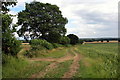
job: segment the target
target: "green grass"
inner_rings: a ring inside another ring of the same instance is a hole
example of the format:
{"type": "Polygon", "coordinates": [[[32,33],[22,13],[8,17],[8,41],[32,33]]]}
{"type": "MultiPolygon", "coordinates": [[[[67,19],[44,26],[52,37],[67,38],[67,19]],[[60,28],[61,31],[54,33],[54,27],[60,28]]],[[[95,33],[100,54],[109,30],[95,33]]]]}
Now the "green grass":
{"type": "Polygon", "coordinates": [[[55,50],[45,53],[38,54],[40,55],[36,57],[43,58],[49,58],[47,57],[52,58],[59,58],[65,56],[67,52],[67,48],[63,49],[59,49],[59,47],[57,50],[53,49],[55,50]]]}
{"type": "Polygon", "coordinates": [[[117,55],[118,51],[118,44],[116,43],[108,43],[106,44],[88,44],[82,45],[77,47],[76,52],[81,54],[84,55],[84,56],[80,62],[80,67],[78,71],[74,77],[90,78],[116,78],[117,76],[117,68],[118,64],[117,60],[118,54],[117,55]],[[91,64],[89,66],[87,65],[86,67],[85,63],[91,64]]]}
{"type": "Polygon", "coordinates": [[[26,78],[32,75],[33,74],[38,72],[45,68],[45,65],[46,67],[49,63],[50,65],[50,62],[43,62],[45,61],[41,62],[29,62],[25,60],[19,59],[16,58],[11,56],[7,56],[8,61],[6,61],[8,62],[4,64],[2,68],[3,68],[2,72],[3,70],[2,75],[3,73],[2,77],[5,78],[26,78]]]}
{"type": "MultiPolygon", "coordinates": [[[[87,44],[74,46],[67,48],[59,48],[47,51],[46,53],[43,53],[40,51],[37,52],[38,56],[36,57],[43,58],[49,58],[47,57],[55,58],[59,58],[65,56],[68,52],[73,55],[75,54],[71,51],[74,51],[82,55],[80,62],[79,60],[80,67],[77,71],[77,72],[73,78],[79,78],[77,77],[86,78],[116,78],[117,76],[117,70],[118,64],[117,60],[118,54],[118,44],[116,43],[108,43],[104,44],[105,43],[101,44],[87,44]]],[[[12,56],[3,55],[7,63],[3,64],[3,70],[2,75],[3,73],[3,78],[27,78],[31,76],[33,74],[40,72],[40,71],[46,69],[44,68],[52,62],[40,61],[32,62],[28,61],[26,57],[22,55],[25,53],[25,50],[20,50],[22,51],[18,54],[19,58],[12,57],[12,56]]],[[[69,68],[73,61],[71,60],[63,62],[62,62],[57,65],[57,68],[54,69],[49,72],[45,75],[45,78],[61,78],[65,72],[66,72],[70,69],[69,68]]],[[[28,48],[27,46],[26,48],[28,48]]]]}
{"type": "Polygon", "coordinates": [[[67,61],[66,61],[58,64],[58,67],[49,72],[45,75],[45,78],[61,78],[64,74],[66,72],[70,69],[69,68],[73,61],[71,60],[67,61]]]}

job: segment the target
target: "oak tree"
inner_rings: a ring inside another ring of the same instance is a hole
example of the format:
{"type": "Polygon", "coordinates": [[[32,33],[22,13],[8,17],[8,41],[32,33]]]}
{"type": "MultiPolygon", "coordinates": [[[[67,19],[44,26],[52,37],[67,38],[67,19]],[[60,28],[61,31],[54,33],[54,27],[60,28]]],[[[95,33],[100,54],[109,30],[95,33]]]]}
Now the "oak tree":
{"type": "Polygon", "coordinates": [[[17,33],[18,33],[20,37],[26,37],[26,35],[24,34],[28,33],[29,37],[32,39],[41,39],[39,38],[45,39],[47,35],[49,35],[50,32],[55,32],[61,34],[59,35],[64,35],[66,34],[66,30],[65,25],[68,21],[67,19],[63,17],[61,11],[60,11],[58,6],[49,4],[50,3],[43,3],[34,1],[30,3],[26,3],[25,10],[22,11],[18,13],[18,25],[21,25],[21,27],[17,33]]]}

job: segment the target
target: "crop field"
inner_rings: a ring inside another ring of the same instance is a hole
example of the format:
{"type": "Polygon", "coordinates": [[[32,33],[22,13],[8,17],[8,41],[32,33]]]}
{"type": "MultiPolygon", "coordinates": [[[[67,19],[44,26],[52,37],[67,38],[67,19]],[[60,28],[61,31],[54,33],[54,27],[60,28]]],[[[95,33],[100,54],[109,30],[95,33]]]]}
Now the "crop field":
{"type": "MultiPolygon", "coordinates": [[[[15,58],[11,56],[3,56],[7,58],[7,64],[3,65],[3,78],[117,78],[118,76],[117,67],[118,69],[118,43],[100,43],[93,44],[87,44],[81,45],[79,44],[74,46],[58,48],[50,50],[44,51],[41,54],[39,50],[37,51],[36,52],[38,56],[30,58],[24,56],[26,48],[26,47],[30,48],[30,46],[29,44],[23,45],[22,44],[23,48],[18,55],[18,59],[15,58]]],[[[29,51],[29,49],[26,50],[29,51]]]]}

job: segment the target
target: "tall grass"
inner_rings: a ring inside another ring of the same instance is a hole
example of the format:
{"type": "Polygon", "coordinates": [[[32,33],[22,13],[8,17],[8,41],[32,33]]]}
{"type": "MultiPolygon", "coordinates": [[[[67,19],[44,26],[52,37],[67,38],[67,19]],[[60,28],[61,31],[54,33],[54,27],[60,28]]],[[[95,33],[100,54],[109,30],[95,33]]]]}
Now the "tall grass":
{"type": "Polygon", "coordinates": [[[50,62],[43,62],[45,61],[39,62],[31,62],[24,59],[19,59],[12,56],[5,55],[3,56],[6,56],[6,60],[7,60],[5,64],[3,64],[2,71],[2,77],[5,78],[25,78],[29,77],[33,74],[38,72],[45,68],[45,65],[46,67],[49,63],[50,65],[50,62]]]}
{"type": "Polygon", "coordinates": [[[116,43],[109,43],[107,44],[87,44],[80,46],[78,46],[77,50],[76,48],[76,52],[81,54],[84,55],[84,56],[80,62],[80,68],[78,72],[75,77],[91,78],[116,78],[117,76],[117,72],[118,60],[117,62],[118,56],[118,44],[116,43]],[[85,63],[87,63],[91,64],[90,66],[86,66],[85,63]]]}

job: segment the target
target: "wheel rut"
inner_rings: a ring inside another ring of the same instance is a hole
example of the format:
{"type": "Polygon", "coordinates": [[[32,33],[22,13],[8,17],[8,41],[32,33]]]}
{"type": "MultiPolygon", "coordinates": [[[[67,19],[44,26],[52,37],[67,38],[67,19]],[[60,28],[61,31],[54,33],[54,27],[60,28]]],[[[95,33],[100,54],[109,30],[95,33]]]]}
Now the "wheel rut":
{"type": "Polygon", "coordinates": [[[47,67],[43,70],[39,72],[34,74],[31,76],[29,77],[32,78],[44,78],[44,77],[46,74],[47,73],[58,67],[57,65],[62,62],[73,59],[74,56],[67,52],[66,55],[66,56],[59,58],[32,58],[28,60],[33,61],[48,61],[52,62],[50,65],[46,66],[47,67]]]}
{"type": "Polygon", "coordinates": [[[52,63],[50,65],[46,66],[46,68],[39,72],[32,75],[30,78],[44,78],[45,75],[49,72],[56,68],[57,68],[59,63],[64,62],[68,60],[73,60],[73,62],[69,68],[69,71],[65,72],[62,78],[72,78],[75,74],[79,68],[79,62],[81,58],[81,55],[75,52],[74,53],[74,48],[72,51],[75,55],[74,56],[68,52],[67,52],[66,56],[59,58],[33,58],[29,60],[32,61],[51,61],[52,63]]]}
{"type": "Polygon", "coordinates": [[[64,74],[62,78],[72,78],[75,74],[79,68],[79,62],[81,58],[81,55],[75,52],[74,51],[75,56],[73,62],[69,68],[69,71],[64,74]]]}
{"type": "Polygon", "coordinates": [[[46,73],[54,69],[55,68],[57,68],[57,64],[59,64],[55,62],[53,63],[52,63],[45,68],[45,70],[43,70],[38,73],[32,75],[31,78],[45,78],[43,77],[47,74],[46,73]]]}

